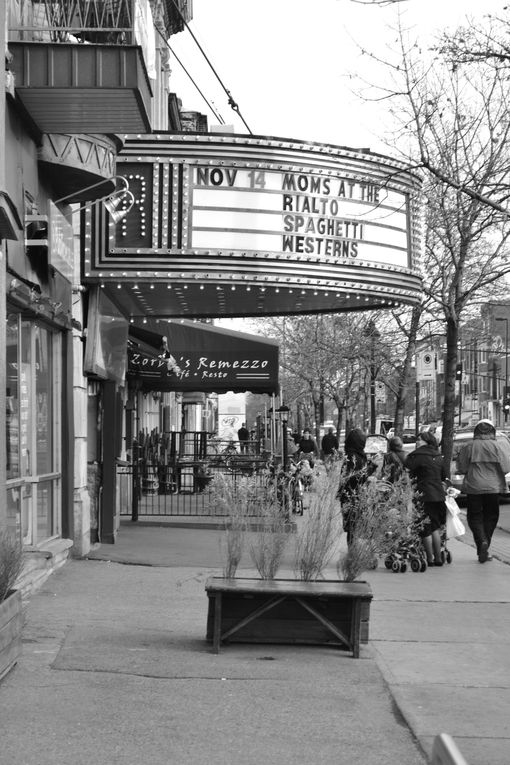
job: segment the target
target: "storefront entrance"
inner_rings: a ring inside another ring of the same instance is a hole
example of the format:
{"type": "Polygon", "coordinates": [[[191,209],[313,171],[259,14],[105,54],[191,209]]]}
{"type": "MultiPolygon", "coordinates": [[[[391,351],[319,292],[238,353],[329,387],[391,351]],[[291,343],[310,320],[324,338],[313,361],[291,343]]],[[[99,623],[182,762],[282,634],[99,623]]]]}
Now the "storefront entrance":
{"type": "Polygon", "coordinates": [[[6,356],[7,360],[6,403],[7,505],[8,523],[19,534],[25,545],[36,545],[60,533],[62,477],[61,472],[62,377],[61,360],[61,336],[41,323],[18,312],[8,312],[7,323],[6,356]]]}

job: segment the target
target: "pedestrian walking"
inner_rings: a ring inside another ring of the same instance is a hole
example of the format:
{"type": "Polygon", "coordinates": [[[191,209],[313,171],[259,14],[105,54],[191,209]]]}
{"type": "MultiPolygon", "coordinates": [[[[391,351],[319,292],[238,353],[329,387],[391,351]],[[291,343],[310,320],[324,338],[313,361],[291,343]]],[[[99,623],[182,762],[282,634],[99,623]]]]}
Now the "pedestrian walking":
{"type": "Polygon", "coordinates": [[[322,456],[325,461],[329,458],[334,457],[337,453],[339,448],[339,444],[338,439],[333,428],[331,426],[323,437],[321,442],[322,456]]]}
{"type": "Polygon", "coordinates": [[[462,448],[457,459],[458,472],[465,475],[462,487],[467,496],[467,521],[475,543],[479,562],[484,563],[493,559],[489,552],[492,537],[499,520],[500,494],[506,491],[505,473],[510,472],[510,444],[497,440],[495,426],[488,420],[480,420],[475,427],[472,441],[462,448]]]}
{"type": "Polygon", "coordinates": [[[237,433],[240,447],[240,453],[248,453],[248,448],[250,436],[250,433],[246,426],[246,423],[242,423],[242,426],[238,429],[237,433]]]}
{"type": "Polygon", "coordinates": [[[299,451],[300,459],[307,459],[309,462],[311,467],[314,468],[314,459],[319,457],[318,448],[315,441],[312,437],[310,431],[306,428],[299,443],[299,451]]]}
{"type": "Polygon", "coordinates": [[[350,547],[354,537],[356,519],[352,508],[354,496],[362,484],[366,482],[370,474],[367,455],[364,450],[367,436],[360,428],[354,428],[347,435],[344,446],[344,457],[338,495],[342,507],[343,523],[343,528],[347,536],[347,543],[350,547]]]}
{"type": "Polygon", "coordinates": [[[403,448],[403,443],[400,437],[395,436],[389,439],[388,444],[388,450],[383,459],[382,472],[382,478],[392,483],[400,478],[404,471],[404,465],[407,459],[407,455],[403,448]]]}
{"type": "Polygon", "coordinates": [[[441,551],[442,544],[441,533],[442,526],[446,523],[446,492],[443,482],[447,480],[443,457],[438,451],[436,439],[429,431],[422,431],[418,436],[416,449],[407,456],[406,467],[415,483],[423,513],[422,520],[423,524],[420,534],[427,558],[428,566],[443,566],[441,551]]]}

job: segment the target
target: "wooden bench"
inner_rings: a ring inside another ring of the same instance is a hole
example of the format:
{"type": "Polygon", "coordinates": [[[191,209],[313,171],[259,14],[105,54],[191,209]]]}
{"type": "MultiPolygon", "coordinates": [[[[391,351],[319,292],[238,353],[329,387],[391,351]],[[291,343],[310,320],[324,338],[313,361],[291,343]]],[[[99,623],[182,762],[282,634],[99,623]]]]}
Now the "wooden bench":
{"type": "Polygon", "coordinates": [[[359,658],[360,642],[367,642],[370,604],[373,595],[367,582],[320,581],[308,582],[291,579],[262,580],[255,578],[238,578],[210,577],[204,586],[209,600],[206,639],[213,644],[213,652],[218,653],[222,643],[235,642],[333,645],[352,652],[353,658],[359,658]]]}

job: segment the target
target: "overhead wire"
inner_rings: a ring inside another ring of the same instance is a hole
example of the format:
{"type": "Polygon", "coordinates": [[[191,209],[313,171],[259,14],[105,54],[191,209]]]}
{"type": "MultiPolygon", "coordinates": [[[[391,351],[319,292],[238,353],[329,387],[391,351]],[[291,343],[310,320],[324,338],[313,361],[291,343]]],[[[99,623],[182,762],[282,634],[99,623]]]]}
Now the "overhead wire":
{"type": "MultiPolygon", "coordinates": [[[[239,106],[234,99],[231,93],[224,84],[216,70],[185,19],[176,0],[170,0],[179,15],[181,20],[205,59],[210,68],[227,96],[229,106],[236,112],[250,134],[254,134],[241,113],[239,106]]],[[[170,45],[167,43],[170,50],[170,45]]]]}
{"type": "Polygon", "coordinates": [[[215,109],[206,97],[200,88],[186,68],[180,59],[172,48],[159,28],[156,28],[158,33],[165,44],[174,57],[195,87],[203,99],[206,104],[220,124],[224,125],[225,122],[219,113],[215,109]]]}

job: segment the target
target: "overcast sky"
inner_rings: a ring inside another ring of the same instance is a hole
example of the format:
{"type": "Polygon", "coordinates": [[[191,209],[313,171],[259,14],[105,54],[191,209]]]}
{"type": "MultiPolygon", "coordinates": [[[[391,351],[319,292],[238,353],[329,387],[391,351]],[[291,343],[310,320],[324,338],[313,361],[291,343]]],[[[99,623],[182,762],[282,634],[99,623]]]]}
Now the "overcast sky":
{"type": "MultiPolygon", "coordinates": [[[[360,50],[360,46],[388,57],[385,48],[394,42],[397,12],[403,14],[405,26],[426,44],[435,29],[442,29],[463,23],[468,15],[475,18],[501,9],[506,3],[500,0],[407,0],[388,6],[375,6],[342,0],[193,0],[193,19],[190,26],[225,86],[231,93],[252,133],[315,141],[383,151],[380,135],[386,116],[386,102],[380,105],[368,104],[360,96],[360,87],[354,76],[357,72],[373,83],[381,76],[384,68],[375,66],[360,50]]],[[[237,133],[249,132],[228,104],[226,95],[187,30],[171,38],[170,45],[225,123],[234,125],[237,133]]],[[[183,108],[207,113],[210,125],[219,123],[174,57],[172,61],[171,88],[183,100],[183,108]]]]}

